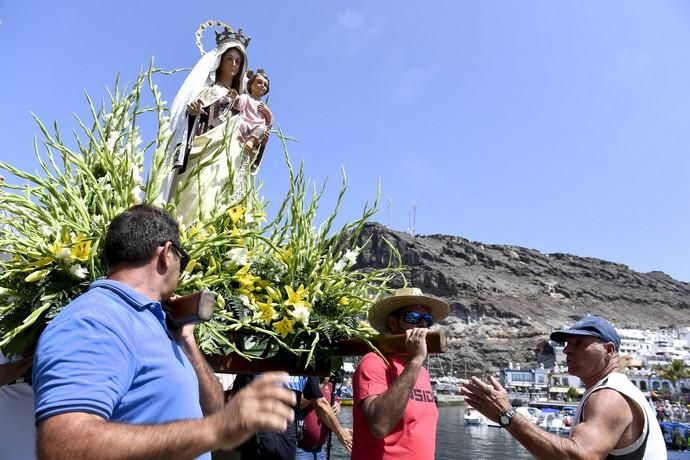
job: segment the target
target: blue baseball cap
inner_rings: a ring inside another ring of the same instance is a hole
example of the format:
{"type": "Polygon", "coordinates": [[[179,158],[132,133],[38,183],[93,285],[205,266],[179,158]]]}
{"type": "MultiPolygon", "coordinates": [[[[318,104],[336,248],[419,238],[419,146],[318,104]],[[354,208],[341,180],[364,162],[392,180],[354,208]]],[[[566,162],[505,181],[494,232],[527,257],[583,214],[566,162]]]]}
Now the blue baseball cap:
{"type": "Polygon", "coordinates": [[[613,343],[617,352],[620,348],[620,338],[613,325],[603,318],[596,316],[586,316],[569,328],[554,332],[550,335],[550,339],[557,342],[567,342],[567,336],[592,336],[604,341],[613,343]]]}

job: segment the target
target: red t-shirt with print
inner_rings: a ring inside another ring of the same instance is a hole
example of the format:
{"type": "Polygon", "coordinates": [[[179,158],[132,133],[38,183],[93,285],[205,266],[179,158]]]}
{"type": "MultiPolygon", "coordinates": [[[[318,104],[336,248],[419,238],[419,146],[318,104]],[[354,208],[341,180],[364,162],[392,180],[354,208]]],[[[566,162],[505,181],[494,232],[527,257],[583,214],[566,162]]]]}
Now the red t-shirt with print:
{"type": "Polygon", "coordinates": [[[438,411],[434,401],[429,374],[425,368],[421,368],[401,419],[384,439],[377,439],[369,431],[360,406],[361,401],[370,396],[379,395],[386,391],[405,368],[406,362],[394,356],[387,356],[388,364],[376,353],[368,353],[362,359],[353,376],[353,439],[352,460],[385,460],[389,459],[404,460],[433,460],[435,451],[436,429],[438,418],[438,411]]]}

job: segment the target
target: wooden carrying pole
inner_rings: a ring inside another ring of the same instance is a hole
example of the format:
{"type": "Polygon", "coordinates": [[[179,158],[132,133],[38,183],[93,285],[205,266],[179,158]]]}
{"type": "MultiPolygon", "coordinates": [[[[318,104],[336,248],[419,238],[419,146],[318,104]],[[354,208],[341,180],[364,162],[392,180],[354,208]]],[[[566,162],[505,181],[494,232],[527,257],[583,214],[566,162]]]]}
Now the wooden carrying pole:
{"type": "MultiPolygon", "coordinates": [[[[372,337],[371,341],[376,348],[384,354],[406,354],[407,352],[405,345],[406,334],[399,334],[397,335],[381,335],[372,337]]],[[[343,340],[336,343],[335,352],[335,356],[361,356],[372,351],[368,344],[361,340],[352,339],[350,340],[343,340]]],[[[428,333],[426,337],[427,346],[427,350],[429,354],[441,353],[445,353],[448,348],[446,335],[441,331],[434,331],[428,333]]]]}
{"type": "MultiPolygon", "coordinates": [[[[331,368],[330,361],[317,359],[314,366],[306,367],[306,362],[301,362],[296,359],[276,358],[256,359],[250,360],[234,354],[227,356],[216,355],[207,357],[210,364],[216,372],[227,373],[257,373],[280,370],[285,371],[293,375],[316,375],[325,376],[330,374],[331,368]]],[[[382,335],[372,337],[371,342],[384,354],[406,354],[405,339],[405,334],[398,335],[382,335]]],[[[361,356],[373,350],[368,343],[361,340],[352,339],[337,341],[333,355],[338,356],[361,356]]],[[[427,333],[427,353],[444,353],[448,350],[447,338],[443,331],[435,331],[427,333]]]]}
{"type": "Polygon", "coordinates": [[[168,300],[164,307],[169,313],[170,320],[175,327],[180,327],[185,324],[209,321],[212,317],[217,295],[213,292],[209,290],[198,291],[198,292],[168,300]]]}

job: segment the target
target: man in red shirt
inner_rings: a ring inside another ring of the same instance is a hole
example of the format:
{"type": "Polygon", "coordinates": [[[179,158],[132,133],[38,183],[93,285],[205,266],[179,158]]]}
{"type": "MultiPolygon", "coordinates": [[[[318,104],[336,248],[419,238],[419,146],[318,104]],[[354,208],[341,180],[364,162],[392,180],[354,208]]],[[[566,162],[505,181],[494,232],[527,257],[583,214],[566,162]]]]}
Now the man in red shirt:
{"type": "Polygon", "coordinates": [[[353,407],[354,434],[353,439],[352,460],[384,460],[388,459],[405,460],[434,460],[436,431],[438,412],[434,401],[429,372],[422,366],[427,356],[426,335],[431,324],[447,317],[450,310],[449,305],[444,301],[425,295],[418,288],[404,288],[397,290],[393,296],[383,299],[372,306],[369,313],[369,323],[379,332],[391,334],[406,334],[407,355],[388,355],[385,360],[375,352],[365,355],[357,368],[353,377],[354,402],[353,407]]]}

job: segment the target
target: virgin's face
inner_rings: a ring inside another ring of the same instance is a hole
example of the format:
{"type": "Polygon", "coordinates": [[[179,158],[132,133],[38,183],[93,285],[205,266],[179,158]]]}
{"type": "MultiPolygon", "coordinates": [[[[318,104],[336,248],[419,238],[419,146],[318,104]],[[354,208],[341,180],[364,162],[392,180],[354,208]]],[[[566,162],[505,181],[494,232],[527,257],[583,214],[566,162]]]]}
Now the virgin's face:
{"type": "Polygon", "coordinates": [[[233,48],[223,54],[218,69],[218,78],[228,80],[233,78],[240,70],[242,63],[242,54],[238,50],[233,48]]]}

